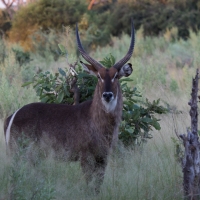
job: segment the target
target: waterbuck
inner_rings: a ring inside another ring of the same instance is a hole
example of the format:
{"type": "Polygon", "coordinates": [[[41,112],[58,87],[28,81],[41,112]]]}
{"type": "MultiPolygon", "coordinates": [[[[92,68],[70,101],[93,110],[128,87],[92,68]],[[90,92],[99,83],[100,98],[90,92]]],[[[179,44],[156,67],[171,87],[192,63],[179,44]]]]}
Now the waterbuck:
{"type": "Polygon", "coordinates": [[[24,106],[18,110],[12,115],[5,120],[4,127],[5,138],[7,146],[11,148],[17,139],[23,135],[35,141],[40,141],[44,139],[54,150],[61,149],[65,151],[68,158],[75,161],[79,160],[87,181],[88,183],[94,177],[97,182],[101,183],[103,179],[108,156],[111,147],[114,140],[117,140],[118,136],[118,131],[121,119],[123,102],[119,79],[124,76],[129,76],[132,72],[132,67],[130,63],[126,64],[131,57],[133,53],[135,38],[133,22],[131,22],[132,31],[131,32],[131,40],[129,49],[126,55],[109,69],[107,69],[101,64],[88,55],[83,48],[81,43],[77,25],[76,28],[76,36],[78,48],[79,51],[82,56],[89,64],[80,63],[89,73],[98,77],[98,82],[96,86],[93,99],[80,104],[71,106],[62,104],[32,103],[24,106]]]}

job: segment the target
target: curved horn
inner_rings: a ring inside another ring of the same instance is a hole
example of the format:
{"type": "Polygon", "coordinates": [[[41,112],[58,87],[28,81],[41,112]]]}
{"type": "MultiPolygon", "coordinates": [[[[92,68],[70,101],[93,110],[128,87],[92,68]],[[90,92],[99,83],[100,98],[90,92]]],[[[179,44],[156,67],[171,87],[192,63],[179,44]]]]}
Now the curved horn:
{"type": "Polygon", "coordinates": [[[78,25],[76,23],[76,37],[78,48],[79,51],[84,59],[88,62],[95,67],[96,70],[98,70],[104,66],[102,65],[98,62],[92,58],[87,54],[83,48],[83,47],[80,40],[78,29],[78,25]]]}
{"type": "Polygon", "coordinates": [[[115,63],[113,67],[114,67],[118,70],[120,70],[123,65],[130,59],[133,53],[135,41],[135,34],[133,21],[131,18],[131,28],[132,26],[131,35],[131,41],[129,49],[127,53],[124,57],[125,58],[123,58],[116,63],[115,63]]]}

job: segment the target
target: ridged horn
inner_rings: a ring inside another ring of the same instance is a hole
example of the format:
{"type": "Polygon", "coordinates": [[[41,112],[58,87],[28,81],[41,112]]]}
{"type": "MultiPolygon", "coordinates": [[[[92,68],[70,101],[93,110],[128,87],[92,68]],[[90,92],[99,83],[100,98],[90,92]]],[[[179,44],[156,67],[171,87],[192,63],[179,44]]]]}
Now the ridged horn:
{"type": "Polygon", "coordinates": [[[117,69],[118,70],[120,70],[123,65],[126,64],[126,63],[131,57],[133,53],[135,41],[135,34],[133,21],[131,18],[131,28],[132,26],[131,33],[131,41],[129,49],[127,53],[124,57],[125,58],[123,58],[116,63],[115,63],[113,67],[117,69]]]}
{"type": "Polygon", "coordinates": [[[95,67],[96,70],[98,70],[104,66],[102,65],[97,61],[95,60],[87,54],[83,47],[81,42],[80,39],[78,28],[78,26],[76,23],[76,37],[78,48],[79,51],[84,59],[88,62],[95,67]]]}

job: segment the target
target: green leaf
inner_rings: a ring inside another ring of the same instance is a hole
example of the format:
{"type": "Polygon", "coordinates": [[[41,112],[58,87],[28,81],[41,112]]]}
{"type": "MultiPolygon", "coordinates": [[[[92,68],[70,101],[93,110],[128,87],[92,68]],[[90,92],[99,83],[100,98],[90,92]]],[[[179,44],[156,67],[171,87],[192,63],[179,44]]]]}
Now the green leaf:
{"type": "Polygon", "coordinates": [[[49,97],[47,96],[44,97],[40,99],[42,101],[40,102],[47,103],[49,101],[49,97]]]}
{"type": "Polygon", "coordinates": [[[58,44],[58,46],[62,54],[67,54],[67,52],[65,48],[62,44],[58,44]]]}
{"type": "Polygon", "coordinates": [[[140,111],[139,110],[135,110],[133,117],[133,120],[138,120],[140,116],[140,111]]]}
{"type": "Polygon", "coordinates": [[[161,129],[160,124],[156,121],[155,120],[152,124],[152,125],[156,130],[160,130],[161,129]]]}
{"type": "Polygon", "coordinates": [[[136,104],[133,104],[132,108],[135,110],[140,109],[140,106],[136,104]]]}
{"type": "Polygon", "coordinates": [[[66,77],[66,73],[63,69],[59,68],[58,69],[58,70],[61,75],[66,77]]]}
{"type": "Polygon", "coordinates": [[[113,55],[112,54],[108,54],[110,55],[106,57],[101,61],[99,61],[101,64],[108,68],[112,67],[115,63],[115,59],[113,55]]]}
{"type": "Polygon", "coordinates": [[[120,83],[122,83],[124,81],[129,82],[134,80],[130,78],[122,78],[121,80],[120,78],[120,83]]]}
{"type": "Polygon", "coordinates": [[[134,131],[134,128],[131,127],[125,130],[128,131],[131,135],[134,131]]]}
{"type": "Polygon", "coordinates": [[[56,85],[55,91],[57,92],[61,89],[63,85],[61,84],[57,86],[56,85]]]}
{"type": "Polygon", "coordinates": [[[63,91],[59,92],[59,93],[57,97],[57,102],[60,103],[63,101],[64,96],[64,92],[63,91]]]}
{"type": "Polygon", "coordinates": [[[47,75],[51,73],[48,71],[45,72],[46,76],[47,75]]]}
{"type": "Polygon", "coordinates": [[[24,87],[33,83],[32,81],[28,82],[27,82],[21,85],[23,86],[20,87],[24,87]]]}
{"type": "Polygon", "coordinates": [[[111,54],[110,53],[111,64],[114,65],[115,63],[115,59],[113,55],[111,54]]]}
{"type": "Polygon", "coordinates": [[[152,122],[152,119],[147,117],[145,117],[140,120],[143,122],[149,123],[152,122]]]}

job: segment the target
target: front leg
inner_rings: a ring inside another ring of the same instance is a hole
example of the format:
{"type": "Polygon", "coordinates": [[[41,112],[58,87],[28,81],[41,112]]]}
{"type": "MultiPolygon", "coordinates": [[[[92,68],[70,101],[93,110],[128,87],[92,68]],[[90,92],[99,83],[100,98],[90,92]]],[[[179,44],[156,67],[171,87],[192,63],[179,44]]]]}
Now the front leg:
{"type": "Polygon", "coordinates": [[[95,169],[95,160],[94,156],[90,153],[83,153],[81,157],[81,167],[84,175],[86,179],[86,183],[89,184],[92,180],[95,169]]]}
{"type": "Polygon", "coordinates": [[[112,150],[116,148],[117,146],[118,141],[119,139],[118,140],[119,130],[118,132],[119,128],[117,127],[115,127],[113,132],[113,136],[112,140],[111,147],[112,150]]]}
{"type": "Polygon", "coordinates": [[[107,155],[103,156],[97,156],[95,159],[96,163],[95,164],[95,190],[98,194],[100,190],[100,186],[102,185],[104,179],[105,171],[107,164],[107,155]]]}

